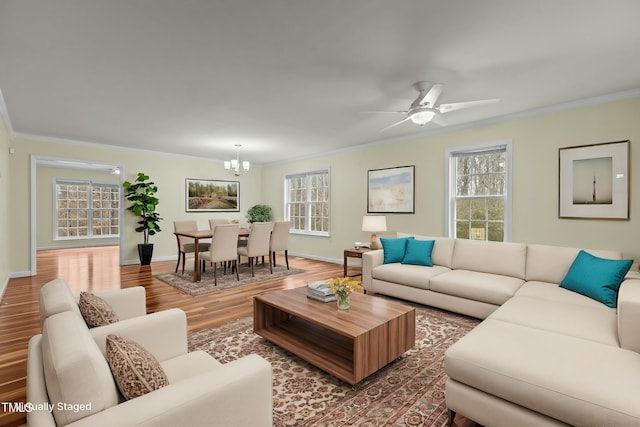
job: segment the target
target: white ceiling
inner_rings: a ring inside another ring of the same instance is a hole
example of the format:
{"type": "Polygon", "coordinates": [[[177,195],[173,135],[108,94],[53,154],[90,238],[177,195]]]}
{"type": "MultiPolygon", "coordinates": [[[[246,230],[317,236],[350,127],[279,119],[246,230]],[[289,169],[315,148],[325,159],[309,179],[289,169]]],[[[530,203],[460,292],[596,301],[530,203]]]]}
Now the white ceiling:
{"type": "Polygon", "coordinates": [[[444,130],[432,123],[422,128],[408,122],[382,133],[378,130],[404,117],[400,114],[362,114],[374,110],[406,110],[417,94],[412,84],[421,80],[445,84],[440,103],[500,98],[500,103],[446,114],[447,129],[501,119],[562,104],[640,95],[640,0],[145,0],[0,0],[0,86],[13,133],[146,149],[218,159],[234,157],[234,144],[242,143],[242,158],[260,164],[315,155],[323,152],[444,130]]]}

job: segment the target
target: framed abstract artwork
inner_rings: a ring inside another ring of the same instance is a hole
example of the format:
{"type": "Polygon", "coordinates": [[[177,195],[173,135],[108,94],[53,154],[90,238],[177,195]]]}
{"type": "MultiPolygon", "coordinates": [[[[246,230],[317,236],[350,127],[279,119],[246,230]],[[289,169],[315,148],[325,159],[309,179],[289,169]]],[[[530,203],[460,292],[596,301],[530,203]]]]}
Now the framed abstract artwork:
{"type": "Polygon", "coordinates": [[[629,219],[629,159],[630,141],[622,141],[580,146],[559,148],[559,218],[617,219],[629,219]]]}
{"type": "Polygon", "coordinates": [[[415,202],[414,198],[415,186],[415,166],[411,166],[405,166],[380,169],[368,170],[367,195],[367,213],[415,213],[415,202]]]}
{"type": "Polygon", "coordinates": [[[187,212],[239,212],[239,205],[240,185],[239,181],[196,179],[187,178],[185,188],[185,206],[187,212]]]}

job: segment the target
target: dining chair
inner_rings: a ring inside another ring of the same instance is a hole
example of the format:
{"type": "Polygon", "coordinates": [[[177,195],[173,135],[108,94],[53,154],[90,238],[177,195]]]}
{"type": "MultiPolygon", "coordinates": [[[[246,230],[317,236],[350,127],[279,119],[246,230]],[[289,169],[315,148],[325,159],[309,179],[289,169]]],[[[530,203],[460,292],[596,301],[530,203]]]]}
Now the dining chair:
{"type": "MultiPolygon", "coordinates": [[[[180,265],[180,261],[182,260],[182,274],[184,274],[186,254],[195,252],[195,241],[193,238],[182,236],[176,236],[179,254],[175,270],[176,273],[180,265]]],[[[182,221],[174,221],[174,232],[194,231],[198,230],[197,221],[193,220],[186,220],[182,221]]],[[[209,247],[209,243],[205,242],[199,242],[198,249],[199,252],[203,251],[207,251],[209,247]]]]}
{"type": "MultiPolygon", "coordinates": [[[[247,257],[250,265],[252,277],[255,277],[254,270],[254,264],[257,257],[270,256],[270,244],[271,232],[273,228],[273,223],[269,222],[256,222],[251,225],[251,229],[248,237],[246,246],[239,246],[237,249],[237,265],[239,265],[241,256],[247,257]]],[[[273,266],[270,260],[270,273],[273,273],[273,266]]]]}
{"type": "Polygon", "coordinates": [[[206,260],[213,264],[214,274],[214,285],[217,286],[217,265],[219,262],[224,264],[224,274],[226,274],[226,261],[236,263],[232,268],[236,273],[236,279],[239,280],[239,275],[237,266],[237,258],[239,225],[235,224],[217,224],[214,229],[211,244],[209,250],[200,254],[200,258],[203,263],[203,272],[206,260]]]}
{"type": "Polygon", "coordinates": [[[231,222],[227,219],[209,219],[209,226],[212,232],[213,230],[214,232],[216,225],[224,224],[228,224],[231,222]]]}
{"type": "Polygon", "coordinates": [[[289,270],[288,253],[288,245],[289,237],[290,221],[278,221],[274,223],[273,231],[271,232],[270,247],[271,259],[275,268],[276,264],[276,252],[283,251],[285,256],[286,266],[287,270],[289,270]]]}
{"type": "MultiPolygon", "coordinates": [[[[209,219],[209,226],[211,231],[214,232],[216,225],[227,224],[231,222],[227,219],[209,219]]],[[[227,261],[224,264],[225,270],[227,266],[227,261]]]]}

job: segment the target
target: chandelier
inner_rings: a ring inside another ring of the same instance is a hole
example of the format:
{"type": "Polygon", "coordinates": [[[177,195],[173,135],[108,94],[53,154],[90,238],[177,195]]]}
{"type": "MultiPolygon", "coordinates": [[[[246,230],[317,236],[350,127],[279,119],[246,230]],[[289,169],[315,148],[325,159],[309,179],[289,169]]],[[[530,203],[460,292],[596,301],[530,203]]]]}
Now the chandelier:
{"type": "Polygon", "coordinates": [[[226,171],[236,176],[240,176],[242,174],[249,172],[250,168],[250,161],[244,161],[240,162],[240,153],[239,155],[241,144],[235,144],[236,150],[236,158],[228,161],[224,161],[224,167],[226,171]]]}

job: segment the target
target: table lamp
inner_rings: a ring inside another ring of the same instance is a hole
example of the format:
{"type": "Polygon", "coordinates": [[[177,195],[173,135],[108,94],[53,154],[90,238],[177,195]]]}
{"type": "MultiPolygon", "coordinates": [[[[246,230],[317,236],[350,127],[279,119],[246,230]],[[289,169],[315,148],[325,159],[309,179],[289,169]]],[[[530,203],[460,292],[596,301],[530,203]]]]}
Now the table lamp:
{"type": "Polygon", "coordinates": [[[379,249],[376,233],[378,232],[387,231],[386,220],[386,216],[380,216],[364,215],[362,223],[362,231],[371,232],[370,249],[379,249]]]}

